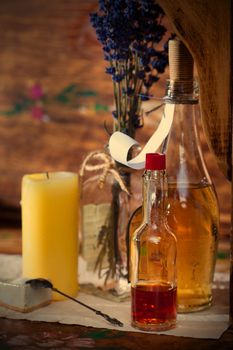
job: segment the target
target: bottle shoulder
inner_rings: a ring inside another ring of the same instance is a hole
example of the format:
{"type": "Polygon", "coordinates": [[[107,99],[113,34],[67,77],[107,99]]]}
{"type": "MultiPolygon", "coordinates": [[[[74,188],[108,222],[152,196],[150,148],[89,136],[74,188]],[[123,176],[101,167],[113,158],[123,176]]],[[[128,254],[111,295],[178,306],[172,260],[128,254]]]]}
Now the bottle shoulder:
{"type": "Polygon", "coordinates": [[[143,222],[138,228],[134,231],[132,239],[136,241],[145,240],[153,241],[153,239],[155,243],[159,243],[162,240],[170,240],[176,242],[176,238],[170,227],[168,226],[167,221],[168,220],[163,220],[165,221],[159,224],[143,222]]]}

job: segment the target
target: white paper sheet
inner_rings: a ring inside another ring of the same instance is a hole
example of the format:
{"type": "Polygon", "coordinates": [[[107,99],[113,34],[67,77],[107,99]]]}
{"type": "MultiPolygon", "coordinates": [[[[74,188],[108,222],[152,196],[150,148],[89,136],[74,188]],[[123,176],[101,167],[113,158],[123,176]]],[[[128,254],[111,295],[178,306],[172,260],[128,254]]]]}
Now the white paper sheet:
{"type": "MultiPolygon", "coordinates": [[[[130,326],[130,301],[119,303],[105,300],[94,296],[87,295],[80,293],[78,297],[79,300],[116,318],[124,323],[124,327],[115,327],[106,321],[101,317],[96,315],[91,311],[71,301],[53,302],[50,305],[26,314],[19,313],[5,308],[0,308],[0,316],[15,319],[25,319],[33,321],[58,322],[64,324],[76,324],[90,327],[114,329],[125,331],[139,331],[130,326]]],[[[216,304],[215,307],[203,312],[178,315],[178,321],[176,329],[159,333],[168,335],[192,337],[197,338],[207,338],[218,339],[228,326],[228,320],[227,307],[222,314],[216,304]]]]}
{"type": "MultiPolygon", "coordinates": [[[[76,324],[90,327],[116,329],[123,331],[129,331],[140,332],[130,326],[130,301],[118,303],[81,293],[77,296],[79,300],[116,318],[124,323],[124,327],[114,327],[101,317],[96,315],[91,311],[71,301],[52,302],[50,305],[26,314],[19,313],[2,307],[0,309],[0,317],[4,317],[14,319],[25,319],[33,321],[58,322],[64,324],[76,324]]],[[[159,333],[169,335],[190,337],[197,338],[203,338],[218,339],[228,327],[228,314],[229,310],[228,301],[229,289],[228,291],[229,281],[229,277],[227,273],[217,274],[221,282],[216,281],[214,291],[214,305],[208,310],[196,313],[182,314],[178,315],[178,319],[177,328],[172,330],[159,333]]],[[[7,278],[5,270],[6,260],[8,265],[8,269],[11,278],[16,278],[21,272],[21,256],[0,254],[0,279],[3,273],[7,278]]]]}
{"type": "Polygon", "coordinates": [[[109,142],[109,148],[111,156],[117,161],[134,169],[140,169],[144,168],[145,164],[145,157],[146,153],[152,153],[156,152],[169,133],[170,129],[172,125],[175,107],[175,104],[165,104],[164,113],[160,123],[158,127],[145,146],[141,152],[134,158],[128,161],[127,159],[129,151],[131,147],[138,144],[138,142],[132,138],[120,132],[116,132],[110,137],[109,142]]]}

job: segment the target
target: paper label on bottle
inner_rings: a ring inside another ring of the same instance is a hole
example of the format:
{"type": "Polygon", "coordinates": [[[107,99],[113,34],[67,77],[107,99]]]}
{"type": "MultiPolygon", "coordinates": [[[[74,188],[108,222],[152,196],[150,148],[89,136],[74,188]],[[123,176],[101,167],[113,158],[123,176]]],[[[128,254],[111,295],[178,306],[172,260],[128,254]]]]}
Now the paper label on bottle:
{"type": "MultiPolygon", "coordinates": [[[[97,259],[100,253],[101,249],[101,245],[99,244],[99,240],[102,228],[108,226],[109,218],[111,214],[111,207],[110,203],[104,203],[96,205],[94,204],[83,205],[83,228],[82,255],[86,262],[86,267],[88,271],[94,271],[97,259]]],[[[102,269],[107,268],[108,266],[108,250],[103,257],[102,262],[102,269]]]]}
{"type": "Polygon", "coordinates": [[[129,167],[135,169],[141,169],[145,167],[145,159],[146,153],[155,153],[168,135],[170,131],[172,125],[175,108],[175,104],[170,103],[165,105],[163,116],[160,123],[158,127],[154,133],[148,141],[142,151],[134,158],[128,161],[127,159],[131,147],[138,144],[138,142],[124,133],[118,132],[113,133],[109,140],[109,148],[111,156],[117,161],[128,166],[129,167]]]}

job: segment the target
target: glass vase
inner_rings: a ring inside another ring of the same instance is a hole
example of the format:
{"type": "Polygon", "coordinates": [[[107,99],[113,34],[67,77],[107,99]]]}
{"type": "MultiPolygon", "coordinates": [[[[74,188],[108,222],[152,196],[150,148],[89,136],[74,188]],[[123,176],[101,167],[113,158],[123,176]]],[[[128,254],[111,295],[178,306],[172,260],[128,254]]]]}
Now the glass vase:
{"type": "Polygon", "coordinates": [[[128,282],[128,262],[126,232],[130,213],[128,188],[130,179],[130,174],[119,169],[106,150],[92,153],[87,161],[84,162],[80,174],[80,239],[81,243],[79,261],[79,282],[82,290],[89,293],[109,299],[121,301],[128,297],[130,290],[128,282]]]}

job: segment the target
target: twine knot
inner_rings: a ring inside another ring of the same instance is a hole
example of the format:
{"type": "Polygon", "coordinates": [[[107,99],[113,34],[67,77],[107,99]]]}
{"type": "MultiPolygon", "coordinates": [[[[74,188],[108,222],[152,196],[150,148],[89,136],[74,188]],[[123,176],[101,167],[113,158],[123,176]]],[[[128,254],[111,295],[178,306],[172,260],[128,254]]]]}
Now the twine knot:
{"type": "Polygon", "coordinates": [[[116,164],[112,157],[106,153],[102,151],[93,151],[88,154],[84,160],[82,164],[80,169],[79,174],[82,178],[84,175],[85,171],[93,172],[95,171],[102,170],[102,172],[100,176],[99,177],[99,185],[102,189],[108,173],[111,173],[119,185],[121,189],[127,193],[129,196],[129,192],[116,167],[116,164]],[[91,164],[92,160],[96,160],[100,162],[97,164],[91,164]]]}

